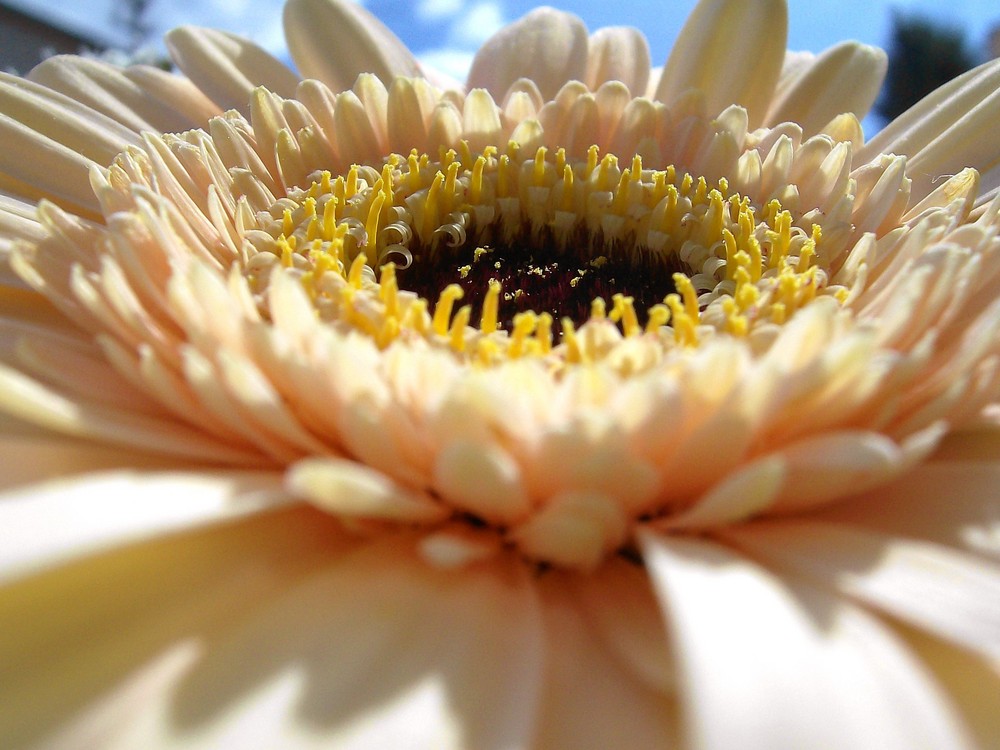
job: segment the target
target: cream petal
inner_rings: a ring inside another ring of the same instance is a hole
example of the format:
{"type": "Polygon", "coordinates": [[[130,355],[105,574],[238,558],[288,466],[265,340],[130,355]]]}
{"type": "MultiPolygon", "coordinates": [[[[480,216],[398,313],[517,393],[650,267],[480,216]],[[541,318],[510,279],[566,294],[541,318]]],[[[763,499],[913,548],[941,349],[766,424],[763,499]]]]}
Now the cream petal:
{"type": "MultiPolygon", "coordinates": [[[[958,173],[965,167],[972,167],[985,174],[1000,165],[1000,152],[991,134],[1000,110],[1000,61],[994,61],[980,66],[958,77],[936,90],[898,117],[869,142],[857,155],[856,163],[872,160],[884,152],[909,156],[907,170],[913,180],[914,203],[929,194],[942,178],[958,173]]],[[[984,191],[996,186],[983,184],[984,191]]]]}
{"type": "Polygon", "coordinates": [[[448,514],[447,509],[427,496],[399,485],[388,477],[363,465],[348,460],[329,458],[310,458],[297,462],[289,471],[287,482],[291,492],[338,516],[394,521],[406,523],[429,523],[443,520],[448,514]]]}
{"type": "Polygon", "coordinates": [[[995,661],[1000,661],[1000,566],[939,546],[832,523],[789,519],[778,523],[757,523],[723,530],[722,534],[736,546],[780,571],[809,576],[818,585],[833,588],[897,618],[995,661]]]}
{"type": "Polygon", "coordinates": [[[836,498],[885,481],[903,467],[904,455],[900,447],[890,439],[876,432],[855,432],[841,431],[804,439],[782,450],[778,455],[785,461],[786,479],[775,505],[783,511],[811,508],[836,498]]]}
{"type": "Polygon", "coordinates": [[[630,27],[604,27],[592,34],[589,39],[586,72],[583,81],[592,91],[596,91],[606,81],[620,81],[626,85],[633,96],[644,96],[648,83],[651,65],[648,43],[644,34],[638,30],[630,27]]]}
{"type": "Polygon", "coordinates": [[[435,749],[528,747],[538,701],[544,642],[537,601],[525,569],[510,559],[459,570],[439,571],[423,563],[405,537],[364,545],[262,603],[248,602],[248,610],[209,634],[203,657],[172,695],[174,727],[166,747],[322,747],[351,748],[398,747],[435,749]],[[276,717],[262,726],[261,716],[276,717]]]}
{"type": "Polygon", "coordinates": [[[139,143],[137,132],[72,97],[25,79],[0,73],[0,107],[5,115],[57,143],[90,159],[105,164],[127,147],[139,143]]]}
{"type": "MultiPolygon", "coordinates": [[[[969,462],[958,460],[941,460],[917,466],[892,483],[823,509],[816,515],[817,519],[855,524],[886,534],[916,538],[942,545],[967,549],[1000,557],[1000,505],[997,501],[997,488],[1000,484],[1000,465],[996,464],[995,453],[988,462],[969,462]]],[[[953,448],[957,458],[961,458],[962,448],[953,448]]]]}
{"type": "Polygon", "coordinates": [[[199,461],[215,461],[245,465],[267,463],[263,456],[232,447],[174,421],[152,417],[107,405],[80,401],[50,388],[13,369],[0,365],[0,409],[14,416],[63,434],[99,440],[199,461]]]}
{"type": "Polygon", "coordinates": [[[782,459],[774,457],[765,457],[749,464],[732,473],[700,498],[690,509],[656,523],[656,527],[666,530],[708,528],[744,519],[765,511],[778,495],[785,477],[786,466],[782,459]]]}
{"type": "Polygon", "coordinates": [[[0,479],[0,491],[11,491],[21,486],[68,477],[86,472],[128,468],[165,470],[177,467],[178,461],[132,450],[54,434],[0,412],[0,451],[4,458],[4,470],[0,479]]]}
{"type": "Polygon", "coordinates": [[[210,117],[220,114],[219,108],[210,102],[200,90],[187,79],[151,68],[136,74],[133,69],[123,70],[95,59],[66,55],[48,58],[29,72],[29,79],[68,96],[119,122],[123,125],[137,132],[148,130],[167,132],[181,131],[204,126],[210,117]]]}
{"type": "Polygon", "coordinates": [[[801,76],[805,75],[816,58],[816,54],[812,52],[787,50],[784,59],[775,94],[775,98],[779,98],[796,83],[801,76]]]}
{"type": "Polygon", "coordinates": [[[959,709],[966,724],[978,742],[977,747],[985,749],[995,747],[1000,734],[1000,665],[984,661],[974,654],[933,638],[925,633],[907,628],[900,628],[903,635],[925,665],[932,670],[934,678],[945,688],[952,703],[959,709]]]}
{"type": "Polygon", "coordinates": [[[434,486],[439,493],[457,507],[465,509],[479,517],[502,526],[522,519],[530,511],[531,503],[523,483],[519,466],[512,456],[496,445],[456,439],[444,446],[438,453],[434,469],[434,486]]]}
{"type": "Polygon", "coordinates": [[[545,683],[537,733],[531,746],[555,750],[603,750],[607,748],[679,748],[679,721],[675,701],[639,680],[632,669],[623,667],[618,652],[620,647],[611,647],[595,632],[574,595],[568,591],[560,574],[537,579],[542,595],[547,643],[545,683]]]}
{"type": "Polygon", "coordinates": [[[124,69],[123,73],[125,77],[134,82],[149,96],[196,123],[203,125],[211,117],[221,114],[222,110],[214,103],[187,77],[171,73],[156,67],[145,65],[136,65],[124,69]]]}
{"type": "MultiPolygon", "coordinates": [[[[177,747],[197,730],[174,710],[182,694],[183,677],[206,657],[204,643],[263,604],[285,594],[306,573],[342,554],[346,543],[335,523],[309,508],[297,507],[251,516],[205,529],[129,545],[0,587],[0,663],[4,664],[4,678],[0,683],[0,737],[16,747],[177,747]]],[[[270,651],[253,653],[251,661],[270,651]]],[[[183,499],[172,495],[166,504],[183,499]]]]}
{"type": "Polygon", "coordinates": [[[490,94],[482,89],[472,89],[466,97],[463,110],[463,136],[469,143],[469,147],[473,153],[479,152],[487,146],[501,142],[502,123],[500,111],[490,94]]]}
{"type": "Polygon", "coordinates": [[[624,666],[650,687],[667,695],[671,694],[676,684],[674,658],[668,647],[666,632],[649,578],[643,567],[617,556],[608,559],[598,569],[587,575],[567,574],[561,576],[561,584],[568,587],[574,592],[577,604],[608,650],[618,656],[624,666]]]}
{"type": "Polygon", "coordinates": [[[348,0],[290,0],[284,7],[284,28],[291,54],[303,77],[319,79],[334,92],[346,91],[353,86],[356,78],[362,73],[372,73],[387,86],[398,76],[415,77],[420,75],[418,63],[405,45],[374,16],[359,4],[348,0]]]}
{"type": "Polygon", "coordinates": [[[43,228],[36,217],[35,205],[28,201],[0,192],[0,284],[17,284],[16,280],[8,266],[7,260],[15,242],[19,240],[38,241],[44,234],[43,228]]]}
{"type": "Polygon", "coordinates": [[[935,460],[943,462],[952,461],[972,461],[995,462],[1000,454],[1000,424],[988,422],[972,426],[964,430],[949,433],[944,439],[936,453],[931,457],[935,460]]]}
{"type": "Polygon", "coordinates": [[[655,95],[655,99],[671,104],[690,89],[698,89],[705,93],[707,112],[711,115],[717,114],[730,105],[737,104],[747,108],[751,129],[763,122],[782,69],[787,32],[787,10],[784,0],[762,0],[752,3],[741,0],[701,0],[687,20],[667,61],[655,95]]]}
{"type": "Polygon", "coordinates": [[[136,134],[107,117],[61,94],[21,78],[0,73],[0,137],[5,145],[0,151],[0,191],[33,200],[48,198],[81,213],[95,213],[99,208],[90,183],[90,170],[98,163],[106,163],[128,146],[139,142],[136,134]],[[27,153],[33,154],[31,159],[22,158],[27,153]]]}
{"type": "Polygon", "coordinates": [[[856,42],[843,42],[824,51],[809,66],[772,104],[765,119],[765,124],[772,125],[786,121],[793,121],[799,124],[807,136],[817,133],[835,116],[850,112],[861,119],[869,111],[877,96],[887,69],[887,55],[880,49],[856,42]]]}
{"type": "Polygon", "coordinates": [[[535,82],[546,101],[552,99],[564,84],[572,80],[583,80],[587,69],[588,39],[586,27],[577,16],[546,7],[534,10],[517,21],[504,27],[482,45],[474,58],[467,82],[468,88],[485,88],[499,101],[518,79],[529,78],[535,82]]]}
{"type": "MultiPolygon", "coordinates": [[[[277,472],[140,472],[134,468],[130,471],[98,472],[19,487],[0,494],[0,523],[7,539],[0,550],[0,579],[6,581],[83,556],[169,532],[219,523],[275,506],[287,498],[277,472]]],[[[40,453],[32,454],[31,461],[48,462],[61,456],[84,465],[91,456],[108,463],[108,453],[85,445],[77,452],[70,443],[34,443],[40,453]]],[[[23,454],[23,446],[9,452],[23,454]]],[[[12,458],[4,446],[4,459],[12,458]]],[[[126,463],[123,455],[117,462],[126,463]]],[[[140,457],[134,465],[144,463],[140,457]]]]}
{"type": "Polygon", "coordinates": [[[202,92],[223,109],[235,109],[246,115],[249,110],[251,94],[256,87],[263,86],[274,93],[287,98],[293,97],[299,79],[293,72],[264,50],[243,37],[215,30],[191,26],[184,26],[172,30],[165,37],[165,43],[173,61],[202,92]]]}
{"type": "Polygon", "coordinates": [[[389,87],[387,105],[387,135],[389,148],[398,153],[407,153],[407,149],[415,147],[419,149],[425,148],[428,130],[432,114],[437,103],[437,99],[433,90],[427,82],[418,78],[414,79],[398,78],[389,87]]]}
{"type": "Polygon", "coordinates": [[[779,580],[723,547],[709,542],[645,534],[642,538],[644,555],[674,642],[689,747],[710,750],[770,750],[776,747],[822,747],[834,749],[940,747],[969,747],[941,692],[893,634],[865,612],[806,587],[779,580]]]}

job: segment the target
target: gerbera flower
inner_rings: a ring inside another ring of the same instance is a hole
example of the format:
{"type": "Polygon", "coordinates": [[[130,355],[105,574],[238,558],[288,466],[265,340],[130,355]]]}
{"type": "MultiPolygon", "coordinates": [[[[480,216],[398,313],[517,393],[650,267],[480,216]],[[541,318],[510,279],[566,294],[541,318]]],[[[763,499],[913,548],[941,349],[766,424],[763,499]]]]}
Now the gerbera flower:
{"type": "Polygon", "coordinates": [[[1000,144],[991,128],[1000,108],[1000,64],[985,65],[944,87],[865,144],[859,124],[885,72],[882,53],[851,42],[813,57],[784,54],[784,3],[707,0],[699,4],[662,71],[652,69],[642,35],[629,29],[586,30],[577,18],[545,8],[528,15],[483,45],[465,87],[438,83],[377,20],[347,1],[290,0],[285,27],[303,81],[246,40],[203,29],[174,31],[167,42],[183,76],[62,57],[0,82],[0,232],[11,281],[2,289],[0,392],[6,489],[0,504],[0,735],[13,747],[416,747],[965,748],[994,746],[1000,731],[1000,522],[997,409],[1000,380],[1000,144]]]}

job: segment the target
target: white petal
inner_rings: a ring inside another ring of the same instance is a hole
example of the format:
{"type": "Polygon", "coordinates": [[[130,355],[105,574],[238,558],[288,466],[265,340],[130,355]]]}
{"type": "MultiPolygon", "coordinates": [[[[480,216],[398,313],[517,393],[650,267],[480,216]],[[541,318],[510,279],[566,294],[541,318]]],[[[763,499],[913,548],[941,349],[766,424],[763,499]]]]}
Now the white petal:
{"type": "MultiPolygon", "coordinates": [[[[0,579],[8,580],[79,556],[173,531],[227,520],[271,507],[285,498],[279,474],[267,472],[212,472],[148,473],[116,471],[70,477],[45,483],[22,486],[0,494],[0,526],[3,530],[4,542],[0,549],[0,579]]],[[[54,459],[52,451],[38,444],[40,461],[54,459]]],[[[87,450],[76,452],[63,448],[69,458],[83,461],[87,450]]]]}
{"type": "Polygon", "coordinates": [[[388,86],[398,76],[415,77],[420,75],[419,65],[406,46],[374,16],[359,4],[348,0],[288,0],[284,10],[284,28],[291,54],[302,76],[320,80],[336,93],[350,89],[360,73],[372,73],[388,86]]]}
{"type": "Polygon", "coordinates": [[[701,0],[687,20],[667,61],[655,95],[656,99],[671,104],[690,89],[698,89],[705,93],[706,112],[710,115],[716,115],[730,105],[737,104],[747,108],[752,129],[760,125],[767,111],[782,68],[787,32],[787,9],[783,0],[763,0],[756,2],[741,0],[701,0]]]}
{"type": "Polygon", "coordinates": [[[171,710],[161,743],[165,747],[333,748],[502,748],[527,747],[536,710],[542,662],[542,629],[529,579],[516,565],[497,564],[446,573],[425,566],[404,541],[367,544],[260,602],[246,601],[247,609],[214,629],[202,657],[172,695],[159,696],[159,711],[171,710]]]}
{"type": "Polygon", "coordinates": [[[538,579],[543,596],[547,646],[546,679],[538,731],[533,746],[550,750],[605,750],[609,748],[670,748],[679,746],[677,709],[675,701],[638,680],[633,670],[624,668],[611,647],[596,636],[561,577],[557,575],[538,579]]]}
{"type": "Polygon", "coordinates": [[[343,459],[310,458],[298,462],[290,470],[288,480],[290,491],[309,500],[318,507],[328,510],[336,515],[413,523],[440,521],[447,516],[447,510],[426,496],[398,485],[390,478],[364,465],[343,459]]]}
{"type": "Polygon", "coordinates": [[[651,67],[651,62],[648,43],[644,35],[636,29],[629,27],[606,27],[596,31],[589,39],[587,65],[584,82],[594,92],[606,81],[620,81],[627,86],[633,97],[645,95],[651,67]]]}
{"type": "MultiPolygon", "coordinates": [[[[4,678],[0,683],[0,734],[11,746],[58,748],[153,748],[178,746],[198,729],[176,711],[177,700],[185,694],[185,674],[207,656],[206,646],[217,640],[219,632],[243,620],[252,611],[288,591],[304,574],[344,553],[344,534],[323,515],[302,507],[253,516],[193,533],[184,533],[127,546],[0,587],[0,661],[4,666],[4,678]]],[[[268,650],[251,654],[259,664],[268,650]]]]}
{"type": "MultiPolygon", "coordinates": [[[[1000,149],[992,135],[1000,108],[1000,61],[992,61],[961,75],[930,94],[893,121],[858,152],[855,163],[873,160],[882,152],[909,156],[907,171],[913,181],[913,202],[919,201],[936,187],[941,178],[956,174],[966,167],[972,167],[985,174],[1000,165],[1000,149]]],[[[983,184],[984,189],[996,186],[983,184]]]]}
{"type": "Polygon", "coordinates": [[[697,500],[691,508],[656,524],[659,529],[688,529],[707,528],[744,519],[760,513],[770,506],[780,489],[785,477],[786,463],[778,457],[765,457],[749,464],[732,473],[697,500]]]}
{"type": "Polygon", "coordinates": [[[807,70],[772,105],[767,114],[766,124],[773,125],[786,121],[798,122],[807,136],[817,133],[835,117],[845,113],[852,113],[861,119],[867,113],[877,96],[887,69],[887,58],[883,50],[856,42],[844,42],[828,49],[811,62],[807,70]]]}
{"type": "Polygon", "coordinates": [[[1000,665],[982,660],[978,656],[935,639],[921,632],[904,629],[903,634],[924,663],[932,670],[935,678],[947,691],[951,700],[960,711],[967,725],[978,741],[980,749],[994,748],[1000,735],[1000,665]]]}
{"type": "Polygon", "coordinates": [[[565,83],[572,80],[583,80],[586,73],[588,42],[587,31],[582,21],[574,15],[544,7],[536,9],[517,21],[503,28],[483,44],[474,58],[467,82],[468,88],[486,88],[498,102],[503,99],[509,87],[522,77],[533,80],[546,100],[552,99],[565,83]]]}
{"type": "Polygon", "coordinates": [[[832,587],[865,602],[871,606],[994,660],[1000,661],[1000,566],[935,545],[881,534],[840,524],[788,519],[778,523],[757,523],[734,528],[723,532],[735,545],[772,566],[791,573],[809,575],[818,585],[832,587]]]}
{"type": "Polygon", "coordinates": [[[959,748],[968,746],[940,693],[894,636],[865,613],[807,588],[781,581],[722,547],[711,543],[644,534],[643,551],[676,647],[679,683],[685,708],[688,747],[709,750],[796,748],[817,747],[848,750],[926,747],[959,748]]]}
{"type": "Polygon", "coordinates": [[[236,35],[220,31],[192,26],[184,26],[172,30],[165,37],[165,42],[172,58],[179,68],[213,101],[223,109],[236,109],[245,115],[248,113],[251,93],[258,86],[263,86],[274,93],[287,98],[294,96],[299,77],[264,50],[248,40],[236,35]]]}
{"type": "Polygon", "coordinates": [[[245,465],[260,464],[266,461],[263,457],[225,445],[178,422],[146,416],[108,405],[75,400],[68,394],[57,392],[13,369],[0,365],[0,410],[59,433],[135,447],[145,450],[202,461],[214,460],[245,465]]]}
{"type": "Polygon", "coordinates": [[[155,69],[126,71],[95,59],[68,55],[60,55],[46,59],[28,74],[29,79],[68,96],[119,122],[137,132],[148,130],[164,132],[176,132],[204,126],[210,117],[220,114],[219,108],[210,102],[201,91],[186,78],[155,69]]]}
{"type": "Polygon", "coordinates": [[[674,689],[676,682],[674,659],[668,647],[667,634],[649,578],[643,567],[618,557],[610,557],[596,570],[587,575],[568,574],[561,578],[575,593],[578,605],[609,651],[617,656],[625,667],[651,688],[669,695],[674,689]]]}
{"type": "Polygon", "coordinates": [[[918,466],[890,484],[874,489],[848,501],[840,502],[820,511],[818,518],[854,523],[889,534],[912,537],[950,546],[969,549],[1000,557],[1000,503],[997,496],[1000,483],[1000,468],[995,459],[987,462],[940,461],[918,466]]]}

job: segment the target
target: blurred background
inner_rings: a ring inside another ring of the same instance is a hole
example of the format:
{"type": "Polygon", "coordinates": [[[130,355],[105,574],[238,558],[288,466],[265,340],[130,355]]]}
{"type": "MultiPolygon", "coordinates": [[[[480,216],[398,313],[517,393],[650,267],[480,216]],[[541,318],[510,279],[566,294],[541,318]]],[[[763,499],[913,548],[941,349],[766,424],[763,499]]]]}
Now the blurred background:
{"type": "MultiPolygon", "coordinates": [[[[1000,54],[1000,10],[996,0],[800,0],[790,0],[789,49],[817,52],[844,39],[855,39],[887,49],[890,55],[890,73],[876,112],[864,123],[869,134],[934,88],[963,71],[1000,54]]],[[[282,33],[281,0],[95,0],[57,5],[43,0],[0,0],[0,70],[24,73],[46,55],[87,50],[113,62],[140,61],[167,64],[161,37],[169,28],[186,23],[214,27],[245,35],[290,64],[282,33]]],[[[462,80],[477,47],[500,27],[516,19],[538,4],[529,0],[361,0],[363,4],[403,40],[419,58],[462,80]]],[[[591,30],[608,25],[632,25],[642,30],[649,40],[654,64],[662,64],[696,0],[618,3],[605,0],[555,0],[552,4],[581,16],[591,30]]]]}

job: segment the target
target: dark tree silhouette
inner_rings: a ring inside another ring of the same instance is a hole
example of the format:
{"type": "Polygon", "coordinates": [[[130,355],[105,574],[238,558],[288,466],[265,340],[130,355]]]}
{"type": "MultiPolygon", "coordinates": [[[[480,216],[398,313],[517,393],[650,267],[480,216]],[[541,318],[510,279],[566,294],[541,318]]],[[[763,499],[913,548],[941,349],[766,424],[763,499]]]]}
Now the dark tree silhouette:
{"type": "Polygon", "coordinates": [[[129,37],[129,52],[135,52],[146,42],[151,30],[150,26],[145,19],[146,12],[151,4],[151,0],[118,0],[113,11],[115,20],[123,25],[129,37]]]}
{"type": "Polygon", "coordinates": [[[894,11],[892,22],[893,26],[888,52],[888,72],[881,96],[875,106],[876,112],[888,122],[903,112],[939,86],[973,67],[976,63],[975,55],[967,47],[964,32],[960,29],[943,25],[922,16],[907,16],[894,11]]]}

